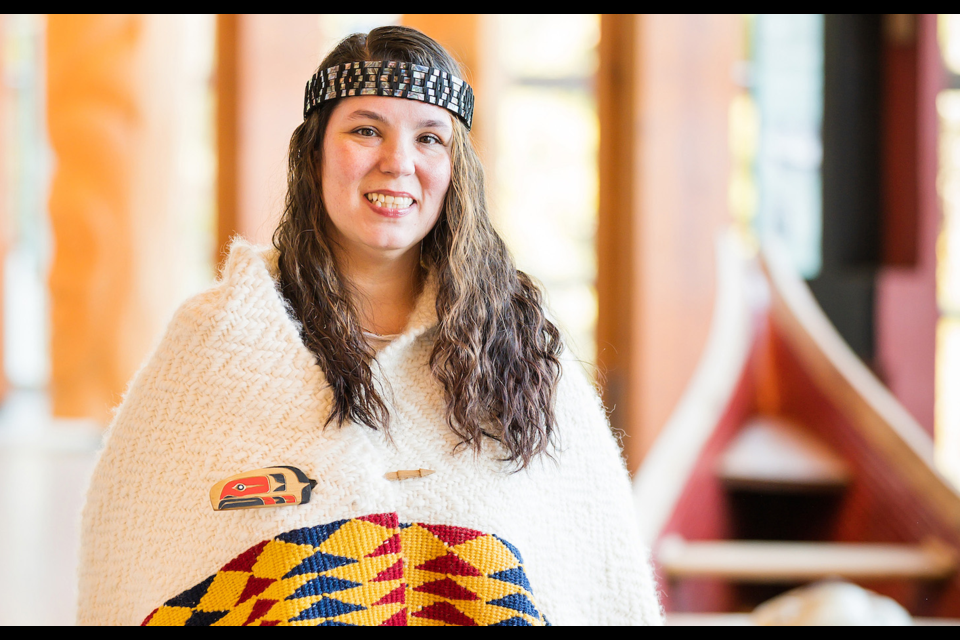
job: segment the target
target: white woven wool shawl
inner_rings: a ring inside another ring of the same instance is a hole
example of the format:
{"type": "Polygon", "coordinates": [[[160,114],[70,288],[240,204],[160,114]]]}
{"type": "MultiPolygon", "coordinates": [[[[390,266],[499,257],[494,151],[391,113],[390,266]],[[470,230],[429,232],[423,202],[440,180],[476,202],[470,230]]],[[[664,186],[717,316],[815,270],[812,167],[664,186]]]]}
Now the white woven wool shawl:
{"type": "Polygon", "coordinates": [[[445,422],[443,392],[427,367],[436,323],[435,286],[427,285],[405,332],[377,354],[391,413],[390,435],[351,423],[323,428],[333,400],[314,355],[305,347],[276,287],[276,252],[237,241],[232,247],[223,275],[215,287],[186,301],[176,313],[157,349],[135,376],[111,424],[93,476],[83,514],[78,621],[85,624],[138,624],[168,599],[205,579],[241,552],[280,533],[368,514],[396,512],[401,522],[423,522],[464,527],[498,535],[519,549],[539,609],[552,624],[660,624],[662,617],[647,554],[641,544],[626,471],[596,392],[575,361],[565,360],[557,396],[556,417],[561,440],[556,463],[542,457],[517,474],[501,461],[503,451],[490,441],[480,456],[461,446],[445,422]],[[214,512],[209,501],[210,487],[227,476],[274,465],[292,465],[318,481],[308,505],[214,512]],[[393,482],[383,476],[390,471],[421,468],[437,471],[429,477],[393,482]]]}

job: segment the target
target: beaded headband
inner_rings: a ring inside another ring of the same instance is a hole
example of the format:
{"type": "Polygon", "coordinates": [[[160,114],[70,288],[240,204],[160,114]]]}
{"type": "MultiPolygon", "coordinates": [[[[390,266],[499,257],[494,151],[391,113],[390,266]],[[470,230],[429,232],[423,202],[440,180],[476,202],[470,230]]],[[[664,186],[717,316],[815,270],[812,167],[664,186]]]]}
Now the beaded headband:
{"type": "Polygon", "coordinates": [[[315,109],[325,102],[345,97],[372,95],[413,99],[445,108],[457,115],[466,125],[468,130],[471,129],[474,104],[474,96],[472,88],[460,78],[438,68],[397,61],[364,61],[346,63],[318,71],[305,86],[304,120],[315,109]]]}

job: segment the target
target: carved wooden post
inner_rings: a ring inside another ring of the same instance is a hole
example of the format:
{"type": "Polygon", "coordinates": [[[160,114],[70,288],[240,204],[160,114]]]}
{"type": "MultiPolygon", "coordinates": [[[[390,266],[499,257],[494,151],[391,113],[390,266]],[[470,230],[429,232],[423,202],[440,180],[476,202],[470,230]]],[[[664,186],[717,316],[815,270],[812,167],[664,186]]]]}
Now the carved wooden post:
{"type": "Polygon", "coordinates": [[[50,16],[48,24],[48,112],[50,139],[56,160],[50,195],[50,214],[56,246],[50,276],[52,325],[51,352],[52,356],[51,385],[54,415],[74,417],[104,416],[109,403],[113,351],[109,338],[118,331],[122,307],[116,292],[129,287],[129,254],[132,248],[123,240],[128,237],[131,202],[133,140],[141,119],[134,88],[137,46],[143,30],[143,16],[50,16]]]}
{"type": "Polygon", "coordinates": [[[177,115],[177,70],[182,54],[176,16],[108,15],[51,15],[48,19],[48,124],[55,162],[49,202],[55,252],[50,275],[52,327],[51,350],[51,391],[54,415],[66,417],[91,417],[106,422],[127,384],[163,328],[181,293],[173,211],[178,197],[174,171],[175,136],[170,135],[177,115]]]}

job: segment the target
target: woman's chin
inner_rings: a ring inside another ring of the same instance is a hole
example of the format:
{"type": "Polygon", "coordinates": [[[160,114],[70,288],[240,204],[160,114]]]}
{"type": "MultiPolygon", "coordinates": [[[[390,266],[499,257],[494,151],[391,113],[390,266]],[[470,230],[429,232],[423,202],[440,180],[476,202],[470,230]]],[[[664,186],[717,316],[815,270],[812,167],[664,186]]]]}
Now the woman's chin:
{"type": "Polygon", "coordinates": [[[378,259],[388,261],[393,261],[400,258],[410,251],[417,249],[418,241],[412,242],[407,240],[389,239],[378,239],[366,241],[356,248],[359,251],[368,259],[378,259]]]}

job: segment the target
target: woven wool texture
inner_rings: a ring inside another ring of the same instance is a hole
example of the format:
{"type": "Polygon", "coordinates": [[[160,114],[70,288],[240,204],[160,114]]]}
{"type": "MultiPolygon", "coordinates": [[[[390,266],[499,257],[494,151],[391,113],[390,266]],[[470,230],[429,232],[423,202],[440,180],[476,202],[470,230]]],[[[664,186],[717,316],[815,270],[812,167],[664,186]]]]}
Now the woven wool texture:
{"type": "Polygon", "coordinates": [[[377,365],[391,413],[390,435],[353,423],[322,428],[331,408],[332,396],[313,354],[305,347],[277,289],[275,251],[234,241],[221,280],[211,289],[188,300],[178,310],[157,347],[133,379],[112,421],[92,479],[82,517],[78,623],[138,625],[172,598],[210,578],[244,552],[281,534],[375,514],[395,514],[398,522],[473,529],[509,542],[523,557],[523,568],[540,614],[552,624],[661,624],[662,617],[647,551],[641,544],[628,477],[596,392],[575,360],[565,359],[556,404],[560,449],[553,460],[542,456],[520,473],[500,460],[505,452],[489,440],[480,456],[461,446],[444,421],[444,394],[427,366],[436,329],[435,285],[429,280],[404,333],[377,353],[377,365]],[[318,482],[307,505],[213,512],[208,498],[212,485],[231,475],[278,465],[293,465],[318,482]],[[435,470],[431,476],[392,482],[383,477],[386,472],[421,468],[435,470]]]}

